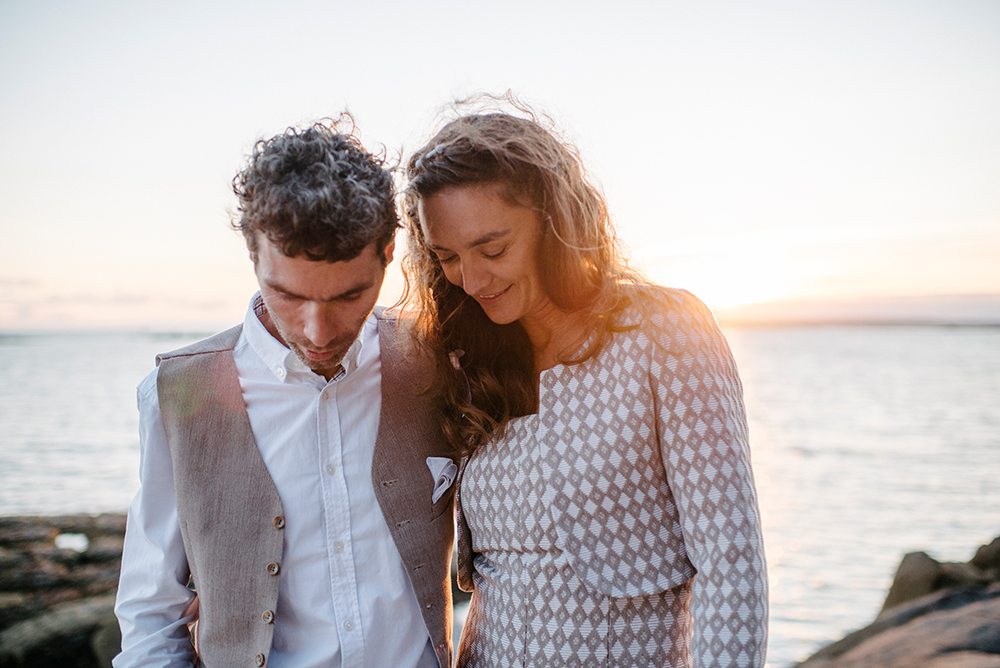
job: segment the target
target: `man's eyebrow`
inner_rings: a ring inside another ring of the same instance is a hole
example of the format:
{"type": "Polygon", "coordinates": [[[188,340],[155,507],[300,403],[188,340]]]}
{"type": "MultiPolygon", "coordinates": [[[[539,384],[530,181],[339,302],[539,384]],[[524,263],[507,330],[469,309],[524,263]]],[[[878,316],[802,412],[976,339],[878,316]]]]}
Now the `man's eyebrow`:
{"type": "MultiPolygon", "coordinates": [[[[508,229],[491,232],[481,236],[469,244],[469,248],[474,248],[491,242],[504,237],[510,234],[511,230],[509,227],[508,229]]],[[[440,251],[451,250],[443,247],[431,244],[430,246],[431,250],[440,251]]]]}
{"type": "Polygon", "coordinates": [[[305,301],[314,301],[327,302],[334,301],[361,293],[371,288],[374,284],[371,280],[359,283],[337,294],[316,299],[315,298],[300,294],[281,285],[279,282],[271,280],[265,280],[264,283],[267,287],[286,296],[305,301]]]}

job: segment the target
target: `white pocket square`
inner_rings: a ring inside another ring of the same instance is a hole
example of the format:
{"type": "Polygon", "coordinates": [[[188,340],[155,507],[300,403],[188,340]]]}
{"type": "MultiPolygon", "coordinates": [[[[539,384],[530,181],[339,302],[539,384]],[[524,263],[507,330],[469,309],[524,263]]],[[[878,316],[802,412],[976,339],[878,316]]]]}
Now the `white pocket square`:
{"type": "Polygon", "coordinates": [[[432,495],[432,504],[437,502],[451,486],[453,484],[458,471],[458,467],[453,460],[447,457],[427,457],[426,462],[434,482],[434,487],[432,495]]]}

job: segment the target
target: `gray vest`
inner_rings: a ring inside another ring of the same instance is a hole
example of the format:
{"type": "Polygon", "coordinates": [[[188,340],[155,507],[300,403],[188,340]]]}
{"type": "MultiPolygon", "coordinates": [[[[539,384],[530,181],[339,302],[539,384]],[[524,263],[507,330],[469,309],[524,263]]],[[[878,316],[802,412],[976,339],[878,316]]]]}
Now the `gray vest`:
{"type": "MultiPolygon", "coordinates": [[[[257,447],[244,404],[232,352],[242,329],[237,327],[177,351],[158,356],[158,394],[163,423],[172,458],[180,529],[191,574],[199,590],[200,607],[198,636],[201,661],[208,666],[265,666],[272,642],[283,550],[283,530],[286,521],[278,494],[257,447]]],[[[407,350],[406,337],[396,336],[396,321],[378,317],[382,367],[382,405],[371,477],[379,503],[416,594],[440,665],[447,668],[451,661],[451,615],[450,560],[454,530],[452,515],[453,490],[436,504],[431,504],[432,485],[425,462],[427,456],[449,456],[434,416],[433,403],[423,388],[429,387],[429,368],[407,350]]]]}

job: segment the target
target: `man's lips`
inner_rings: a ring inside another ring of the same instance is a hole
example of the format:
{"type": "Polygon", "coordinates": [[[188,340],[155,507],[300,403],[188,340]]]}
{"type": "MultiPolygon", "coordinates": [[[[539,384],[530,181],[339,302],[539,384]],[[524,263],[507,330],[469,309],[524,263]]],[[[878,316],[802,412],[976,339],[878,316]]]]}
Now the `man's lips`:
{"type": "Polygon", "coordinates": [[[314,351],[307,349],[301,349],[306,358],[314,362],[321,362],[330,360],[334,355],[336,351],[314,351]]]}

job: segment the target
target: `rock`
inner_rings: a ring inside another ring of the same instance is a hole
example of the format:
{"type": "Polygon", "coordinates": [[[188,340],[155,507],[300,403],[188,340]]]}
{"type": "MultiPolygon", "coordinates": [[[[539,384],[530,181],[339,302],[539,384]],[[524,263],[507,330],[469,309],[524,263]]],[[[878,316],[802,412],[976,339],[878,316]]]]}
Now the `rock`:
{"type": "Polygon", "coordinates": [[[112,614],[104,620],[92,638],[92,648],[97,661],[96,666],[104,667],[111,666],[112,660],[121,650],[121,636],[120,627],[117,618],[112,614]]]}
{"type": "Polygon", "coordinates": [[[117,585],[125,519],[123,514],[30,517],[0,517],[0,632],[69,604],[114,592],[117,585]]]}
{"type": "Polygon", "coordinates": [[[996,537],[990,544],[981,546],[977,551],[970,564],[984,571],[995,571],[994,577],[1000,577],[1000,537],[996,537]]]}
{"type": "Polygon", "coordinates": [[[8,573],[25,566],[30,562],[30,556],[21,551],[5,547],[0,547],[0,573],[8,573]]]}
{"type": "Polygon", "coordinates": [[[91,541],[82,556],[82,560],[86,562],[116,562],[120,561],[123,547],[123,538],[120,536],[101,536],[91,541]]]}
{"type": "Polygon", "coordinates": [[[973,587],[957,588],[938,591],[915,600],[901,604],[882,614],[870,625],[847,635],[842,639],[823,648],[800,665],[812,668],[831,666],[841,666],[840,658],[871,639],[891,629],[903,626],[920,617],[938,612],[953,610],[984,601],[1000,601],[1000,584],[991,588],[973,587]]]}
{"type": "Polygon", "coordinates": [[[121,513],[105,513],[95,517],[93,523],[94,530],[99,533],[121,537],[124,535],[126,527],[126,515],[121,513]]]}
{"type": "Polygon", "coordinates": [[[969,563],[939,563],[922,551],[906,554],[899,566],[882,610],[873,623],[820,650],[798,666],[802,668],[908,668],[912,666],[939,668],[1000,668],[1000,569],[996,566],[1000,555],[1000,537],[981,547],[969,563]]]}
{"type": "Polygon", "coordinates": [[[22,620],[37,611],[38,606],[32,606],[32,597],[28,594],[21,592],[0,592],[0,629],[4,628],[17,621],[22,620]]]}
{"type": "Polygon", "coordinates": [[[872,666],[883,668],[909,668],[915,666],[1000,666],[1000,587],[993,587],[993,595],[975,602],[918,616],[868,637],[837,656],[815,656],[799,665],[803,668],[850,668],[872,666]]]}
{"type": "Polygon", "coordinates": [[[936,582],[941,572],[941,564],[932,558],[924,552],[913,552],[905,555],[898,568],[893,581],[882,608],[882,612],[903,602],[912,600],[933,592],[936,587],[936,582]]]}
{"type": "Polygon", "coordinates": [[[987,572],[967,563],[942,563],[940,572],[935,584],[936,589],[960,586],[979,585],[985,585],[993,580],[987,572]]]}
{"type": "Polygon", "coordinates": [[[105,595],[59,606],[50,611],[12,625],[0,633],[0,665],[16,668],[92,668],[98,664],[92,644],[92,636],[113,615],[114,595],[105,595]]]}
{"type": "Polygon", "coordinates": [[[33,523],[30,518],[0,518],[0,546],[17,546],[38,541],[52,541],[58,532],[50,526],[33,523]]]}

